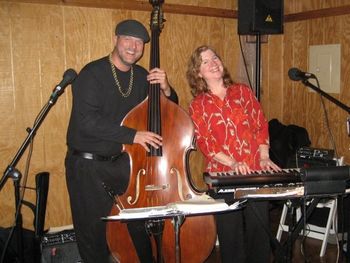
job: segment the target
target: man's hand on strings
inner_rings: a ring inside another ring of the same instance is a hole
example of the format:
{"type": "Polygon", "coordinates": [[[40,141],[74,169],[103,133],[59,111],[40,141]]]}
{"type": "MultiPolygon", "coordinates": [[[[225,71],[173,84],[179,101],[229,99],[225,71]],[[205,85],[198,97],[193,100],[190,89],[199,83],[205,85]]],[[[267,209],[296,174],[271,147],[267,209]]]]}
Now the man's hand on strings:
{"type": "Polygon", "coordinates": [[[149,145],[152,146],[157,149],[161,146],[162,146],[162,137],[159,135],[155,133],[147,131],[137,131],[135,136],[134,139],[133,143],[135,143],[139,144],[144,147],[144,148],[148,153],[150,150],[149,145]]]}
{"type": "Polygon", "coordinates": [[[166,73],[164,70],[157,68],[153,68],[149,73],[147,77],[147,80],[152,84],[160,84],[160,87],[163,91],[165,96],[170,96],[171,91],[169,82],[168,81],[166,73]]]}

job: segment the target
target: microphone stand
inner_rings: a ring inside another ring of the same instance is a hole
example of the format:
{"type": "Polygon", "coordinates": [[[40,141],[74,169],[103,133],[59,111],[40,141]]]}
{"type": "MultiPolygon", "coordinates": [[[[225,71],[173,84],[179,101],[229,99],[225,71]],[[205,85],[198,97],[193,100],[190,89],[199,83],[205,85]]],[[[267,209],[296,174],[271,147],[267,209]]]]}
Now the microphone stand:
{"type": "MultiPolygon", "coordinates": [[[[302,82],[303,84],[312,89],[326,98],[330,101],[332,102],[348,113],[350,113],[350,107],[347,106],[338,100],[322,90],[311,83],[309,82],[307,78],[306,78],[302,80],[302,82]]],[[[346,262],[350,262],[350,243],[349,238],[348,241],[346,243],[346,262]]],[[[350,119],[348,116],[347,121],[347,128],[348,136],[350,136],[350,119]]],[[[348,222],[347,228],[350,229],[350,223],[348,222]]],[[[343,244],[344,240],[343,238],[341,244],[343,244]]],[[[343,247],[343,245],[340,246],[343,247]]]]}
{"type": "Polygon", "coordinates": [[[322,90],[311,83],[309,82],[307,78],[306,78],[302,80],[302,83],[312,89],[326,98],[344,110],[348,113],[350,113],[350,107],[349,107],[342,103],[338,100],[322,90]]]}
{"type": "MultiPolygon", "coordinates": [[[[0,192],[5,184],[8,178],[12,178],[14,182],[15,202],[15,228],[17,239],[17,254],[19,262],[24,262],[23,235],[23,224],[21,210],[21,206],[22,204],[20,194],[20,183],[22,175],[16,168],[17,163],[18,163],[29,144],[33,139],[36,134],[37,129],[39,128],[44,119],[51,108],[55,103],[57,99],[60,94],[54,95],[56,96],[51,96],[49,100],[39,113],[37,120],[34,124],[32,128],[28,128],[25,130],[29,133],[19,149],[9,165],[8,165],[0,181],[0,192]]],[[[8,244],[12,238],[13,231],[8,238],[8,244]]],[[[6,250],[6,245],[3,251],[3,255],[5,258],[6,250]]]]}
{"type": "Polygon", "coordinates": [[[256,58],[255,64],[256,62],[255,69],[255,91],[257,100],[260,101],[260,73],[261,55],[261,35],[259,31],[256,35],[256,49],[255,60],[256,58]]]}
{"type": "MultiPolygon", "coordinates": [[[[308,78],[304,78],[302,81],[302,83],[315,91],[329,100],[335,104],[348,113],[350,113],[350,107],[347,106],[338,100],[322,90],[314,85],[308,81],[308,78]]],[[[350,136],[350,119],[348,116],[347,121],[347,128],[348,136],[350,136]]]]}

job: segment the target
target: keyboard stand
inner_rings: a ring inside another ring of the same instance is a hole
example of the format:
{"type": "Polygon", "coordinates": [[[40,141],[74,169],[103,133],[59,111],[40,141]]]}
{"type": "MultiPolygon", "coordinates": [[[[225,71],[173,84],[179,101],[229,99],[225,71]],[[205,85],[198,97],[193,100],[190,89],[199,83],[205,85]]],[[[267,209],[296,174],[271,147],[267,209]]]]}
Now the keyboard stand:
{"type": "Polygon", "coordinates": [[[286,256],[282,259],[283,260],[279,259],[275,262],[291,262],[292,255],[293,251],[293,245],[296,240],[299,236],[300,231],[304,228],[305,224],[305,222],[307,222],[311,215],[314,210],[321,199],[321,197],[315,197],[310,203],[308,207],[306,209],[306,215],[305,217],[303,213],[300,218],[294,226],[293,224],[290,228],[287,239],[282,245],[282,249],[283,253],[286,256]]]}
{"type": "MultiPolygon", "coordinates": [[[[288,236],[286,240],[281,244],[277,239],[271,232],[268,226],[262,224],[262,226],[269,235],[273,253],[275,257],[274,262],[277,263],[292,263],[292,257],[293,245],[298,237],[300,232],[303,228],[305,224],[304,223],[310,218],[311,214],[316,207],[321,198],[322,197],[314,197],[306,209],[306,221],[303,213],[299,220],[295,224],[290,226],[288,232],[288,236]]],[[[260,213],[252,203],[248,203],[252,208],[255,215],[259,221],[259,222],[263,222],[260,213]]],[[[295,220],[291,220],[292,225],[295,220]]]]}

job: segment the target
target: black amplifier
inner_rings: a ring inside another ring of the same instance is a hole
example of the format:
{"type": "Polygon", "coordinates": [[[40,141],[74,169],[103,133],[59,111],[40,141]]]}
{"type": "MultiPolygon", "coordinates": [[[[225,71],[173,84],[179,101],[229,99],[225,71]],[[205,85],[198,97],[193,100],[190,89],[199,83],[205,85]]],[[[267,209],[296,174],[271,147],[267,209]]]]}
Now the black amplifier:
{"type": "Polygon", "coordinates": [[[47,234],[44,235],[41,240],[41,263],[78,263],[82,262],[79,254],[74,230],[66,230],[55,233],[47,234]]]}
{"type": "Polygon", "coordinates": [[[328,149],[317,148],[305,147],[301,147],[298,151],[297,153],[299,158],[312,159],[316,158],[318,159],[322,159],[333,160],[334,156],[334,150],[328,149]]]}
{"type": "Polygon", "coordinates": [[[329,149],[317,148],[305,147],[301,147],[297,152],[297,167],[302,168],[314,167],[321,166],[336,166],[336,161],[334,158],[334,150],[329,149]]]}
{"type": "Polygon", "coordinates": [[[50,246],[54,246],[59,244],[63,244],[69,242],[76,242],[76,239],[74,230],[65,230],[60,232],[52,234],[46,234],[46,235],[42,237],[42,239],[41,243],[42,247],[50,246]]]}

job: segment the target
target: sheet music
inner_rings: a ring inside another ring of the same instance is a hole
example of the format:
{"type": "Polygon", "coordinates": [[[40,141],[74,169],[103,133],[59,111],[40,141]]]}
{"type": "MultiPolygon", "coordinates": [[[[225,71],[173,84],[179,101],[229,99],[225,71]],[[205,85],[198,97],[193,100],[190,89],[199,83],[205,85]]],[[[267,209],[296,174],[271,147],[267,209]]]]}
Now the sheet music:
{"type": "Polygon", "coordinates": [[[166,206],[154,206],[156,207],[136,208],[124,209],[118,214],[120,215],[116,215],[116,219],[118,217],[121,219],[143,218],[148,217],[155,217],[164,216],[170,214],[174,212],[173,209],[170,208],[166,206]]]}
{"type": "Polygon", "coordinates": [[[149,219],[147,218],[165,217],[179,214],[184,215],[194,215],[199,214],[220,212],[222,211],[239,209],[243,201],[238,201],[231,205],[226,204],[224,200],[211,199],[208,195],[203,198],[198,198],[182,201],[171,203],[165,206],[159,206],[139,208],[133,208],[125,209],[121,210],[119,214],[102,218],[106,220],[111,220],[142,219],[142,218],[149,219]]]}
{"type": "Polygon", "coordinates": [[[201,200],[195,199],[192,199],[181,202],[177,202],[167,205],[177,211],[183,212],[187,214],[191,214],[212,212],[216,212],[228,210],[233,210],[239,208],[240,202],[237,202],[229,206],[224,200],[220,199],[201,200]]]}

